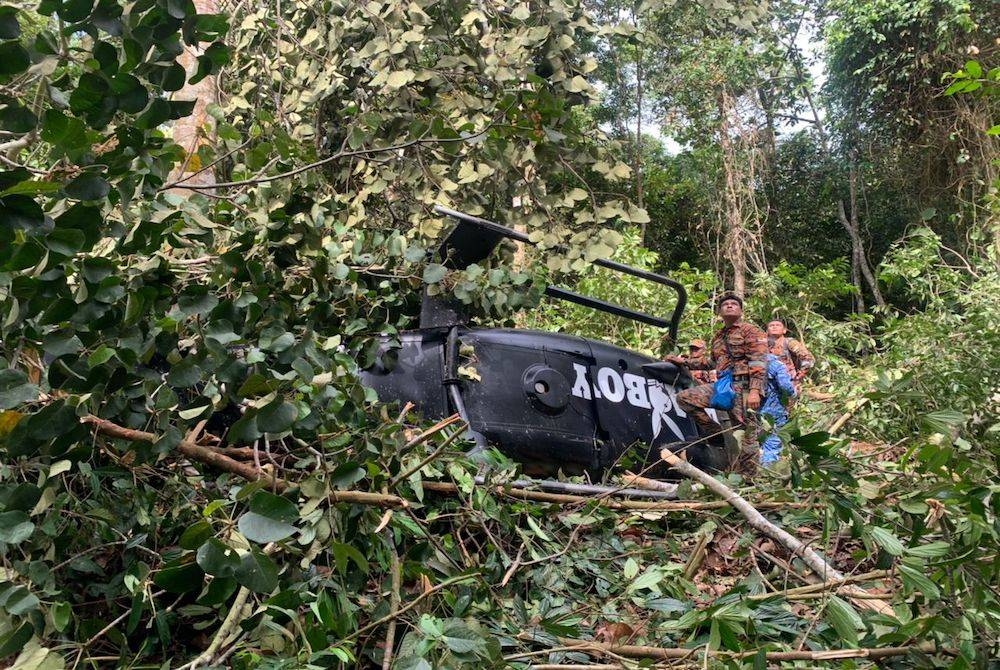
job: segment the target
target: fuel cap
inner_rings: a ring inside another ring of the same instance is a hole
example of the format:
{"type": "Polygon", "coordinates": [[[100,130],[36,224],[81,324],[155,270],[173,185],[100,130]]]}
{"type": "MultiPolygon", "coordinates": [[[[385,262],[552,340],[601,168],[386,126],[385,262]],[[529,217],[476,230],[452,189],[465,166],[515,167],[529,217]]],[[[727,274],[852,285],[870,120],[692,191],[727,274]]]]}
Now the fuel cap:
{"type": "Polygon", "coordinates": [[[541,364],[535,364],[526,369],[522,379],[523,383],[523,388],[531,403],[535,408],[549,414],[557,414],[563,411],[569,403],[571,387],[567,379],[558,371],[548,366],[541,364]]]}

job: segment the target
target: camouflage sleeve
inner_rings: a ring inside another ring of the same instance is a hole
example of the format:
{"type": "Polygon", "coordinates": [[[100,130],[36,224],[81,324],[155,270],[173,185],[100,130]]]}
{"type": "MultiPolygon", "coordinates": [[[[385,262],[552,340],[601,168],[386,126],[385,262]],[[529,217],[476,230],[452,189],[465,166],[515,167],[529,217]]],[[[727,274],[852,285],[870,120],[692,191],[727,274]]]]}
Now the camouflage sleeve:
{"type": "Polygon", "coordinates": [[[686,357],[686,363],[688,368],[692,370],[710,370],[715,368],[715,361],[708,355],[702,355],[700,356],[693,356],[686,357]]]}
{"type": "Polygon", "coordinates": [[[796,369],[801,370],[807,370],[813,367],[815,363],[814,357],[804,344],[794,339],[788,338],[788,346],[789,352],[793,357],[796,369]]]}
{"type": "Polygon", "coordinates": [[[743,333],[746,349],[746,356],[750,377],[750,389],[764,393],[766,384],[767,356],[769,352],[765,333],[754,325],[748,323],[743,326],[743,333]]]}

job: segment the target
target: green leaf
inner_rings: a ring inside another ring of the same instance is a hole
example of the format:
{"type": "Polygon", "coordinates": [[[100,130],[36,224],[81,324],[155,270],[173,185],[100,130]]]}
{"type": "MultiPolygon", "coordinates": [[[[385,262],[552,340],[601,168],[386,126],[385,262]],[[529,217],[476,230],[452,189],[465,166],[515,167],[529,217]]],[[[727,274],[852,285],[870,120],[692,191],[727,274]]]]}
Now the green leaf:
{"type": "Polygon", "coordinates": [[[81,21],[89,16],[93,8],[94,0],[65,0],[58,12],[63,19],[69,22],[74,22],[81,21]]]}
{"type": "Polygon", "coordinates": [[[184,558],[172,561],[156,572],[152,582],[172,593],[184,593],[200,589],[204,579],[204,573],[198,564],[190,560],[191,554],[184,558]]]}
{"type": "Polygon", "coordinates": [[[88,357],[88,365],[92,368],[99,366],[105,363],[115,356],[115,350],[107,346],[102,346],[88,357]]]}
{"type": "Polygon", "coordinates": [[[481,649],[485,646],[485,641],[482,636],[475,631],[460,619],[449,619],[444,622],[442,640],[451,652],[458,654],[466,654],[481,649]]]}
{"type": "Polygon", "coordinates": [[[8,368],[0,370],[0,410],[12,409],[24,403],[38,400],[38,387],[28,382],[27,374],[19,370],[8,368]]]}
{"type": "Polygon", "coordinates": [[[11,195],[0,198],[0,221],[3,221],[5,226],[15,229],[30,230],[39,228],[45,224],[44,214],[39,204],[32,198],[22,195],[11,195]]]}
{"type": "Polygon", "coordinates": [[[663,573],[660,567],[656,566],[650,566],[637,578],[628,586],[628,591],[651,590],[658,591],[658,585],[663,579],[663,573]]]}
{"type": "Polygon", "coordinates": [[[955,410],[946,409],[928,413],[922,418],[921,423],[924,429],[929,432],[947,435],[951,433],[952,428],[958,428],[964,425],[966,421],[966,416],[962,413],[955,410]]]}
{"type": "Polygon", "coordinates": [[[367,574],[369,567],[367,559],[358,549],[351,545],[343,543],[334,542],[330,544],[330,551],[334,557],[338,572],[342,575],[346,575],[350,562],[353,562],[363,574],[367,574]]]}
{"type": "Polygon", "coordinates": [[[72,608],[70,604],[64,601],[60,601],[55,603],[50,607],[49,612],[52,620],[53,626],[57,632],[64,632],[72,619],[72,608]]]}
{"type": "Polygon", "coordinates": [[[21,616],[36,609],[40,603],[39,598],[33,594],[26,588],[22,586],[18,586],[3,597],[3,608],[10,614],[14,616],[21,616]]]}
{"type": "Polygon", "coordinates": [[[1000,124],[993,126],[986,131],[987,135],[991,135],[993,136],[1000,135],[1000,124]]]}
{"type": "Polygon", "coordinates": [[[267,594],[273,591],[278,585],[278,572],[277,568],[271,559],[261,552],[253,550],[242,557],[241,564],[235,574],[235,578],[238,583],[254,592],[267,594]]]}
{"type": "Polygon", "coordinates": [[[279,541],[288,537],[296,532],[296,528],[291,524],[273,519],[258,513],[250,511],[242,515],[238,523],[238,527],[241,533],[249,540],[263,544],[279,541]]]}
{"type": "Polygon", "coordinates": [[[363,479],[366,475],[366,470],[356,462],[344,462],[337,466],[337,467],[330,476],[330,482],[334,487],[342,489],[347,489],[363,479]]]}
{"type": "Polygon", "coordinates": [[[0,513],[0,543],[15,545],[19,544],[29,538],[34,531],[35,525],[30,521],[27,512],[20,510],[14,510],[0,513]]]}
{"type": "Polygon", "coordinates": [[[97,174],[88,172],[81,175],[66,185],[64,190],[69,197],[79,200],[99,200],[105,198],[110,191],[110,185],[104,178],[97,174]]]}
{"type": "Polygon", "coordinates": [[[241,560],[236,550],[226,545],[217,539],[211,538],[199,547],[196,556],[197,564],[208,574],[222,578],[234,576],[241,565],[241,560]]]}
{"type": "Polygon", "coordinates": [[[848,647],[858,647],[858,629],[863,628],[863,622],[854,608],[848,603],[836,596],[832,596],[828,602],[826,611],[828,620],[848,647]]]}
{"type": "Polygon", "coordinates": [[[17,17],[17,9],[10,6],[0,6],[0,40],[15,39],[20,36],[21,30],[17,17]]]}
{"type": "Polygon", "coordinates": [[[33,627],[30,622],[25,622],[20,626],[4,635],[0,636],[0,658],[8,657],[21,651],[35,633],[33,627]]]}
{"type": "Polygon", "coordinates": [[[936,584],[930,579],[920,570],[903,563],[899,566],[900,572],[904,586],[922,593],[929,600],[939,600],[941,595],[940,591],[936,584]]]}
{"type": "Polygon", "coordinates": [[[881,527],[872,527],[870,533],[873,540],[887,553],[893,556],[899,556],[903,554],[905,550],[904,546],[896,536],[890,531],[881,527]]]}
{"type": "Polygon", "coordinates": [[[257,424],[258,430],[268,433],[281,433],[291,428],[297,417],[298,412],[296,407],[292,404],[279,399],[259,409],[257,416],[257,424]]]}
{"type": "Polygon", "coordinates": [[[187,388],[193,386],[201,380],[202,372],[196,361],[193,357],[187,357],[177,364],[173,366],[167,376],[166,380],[169,385],[180,388],[187,388]]]}
{"type": "Polygon", "coordinates": [[[949,553],[951,546],[948,542],[936,541],[926,544],[913,547],[908,547],[905,551],[906,555],[919,558],[935,558],[943,556],[949,553]]]}
{"type": "Polygon", "coordinates": [[[26,195],[47,194],[55,192],[63,188],[60,183],[48,181],[39,181],[28,180],[19,183],[13,186],[0,193],[0,197],[11,195],[26,195]]]}
{"type": "Polygon", "coordinates": [[[0,44],[0,76],[8,76],[18,74],[28,69],[30,65],[30,57],[28,53],[21,45],[16,42],[4,42],[0,44]]]}
{"type": "Polygon", "coordinates": [[[447,270],[442,264],[431,263],[425,267],[423,275],[423,281],[428,284],[433,284],[441,281],[447,274],[447,270]]]}
{"type": "Polygon", "coordinates": [[[215,533],[210,522],[206,520],[200,520],[187,528],[182,534],[178,542],[183,549],[193,550],[198,548],[209,538],[215,533]]]}
{"type": "Polygon", "coordinates": [[[980,79],[983,75],[983,70],[979,62],[972,60],[968,60],[965,65],[964,70],[970,77],[980,79]]]}
{"type": "Polygon", "coordinates": [[[262,433],[257,426],[256,415],[256,411],[252,410],[248,410],[246,414],[234,423],[229,429],[226,435],[227,441],[234,444],[243,444],[252,443],[261,437],[262,433]]]}
{"type": "Polygon", "coordinates": [[[35,129],[38,123],[38,118],[30,109],[14,103],[6,106],[0,112],[0,129],[15,133],[26,133],[35,129]]]}
{"type": "Polygon", "coordinates": [[[298,507],[292,502],[286,498],[266,491],[257,491],[250,500],[249,509],[253,512],[273,520],[285,523],[292,523],[298,520],[300,516],[298,507]]]}

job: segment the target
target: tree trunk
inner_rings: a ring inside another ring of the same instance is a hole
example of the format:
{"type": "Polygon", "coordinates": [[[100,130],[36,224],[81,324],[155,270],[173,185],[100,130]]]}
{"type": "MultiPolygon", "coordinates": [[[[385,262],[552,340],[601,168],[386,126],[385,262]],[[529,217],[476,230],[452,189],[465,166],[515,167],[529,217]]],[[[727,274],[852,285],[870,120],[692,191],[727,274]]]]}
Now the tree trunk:
{"type": "Polygon", "coordinates": [[[838,200],[838,218],[850,237],[852,246],[852,267],[856,266],[879,307],[885,307],[886,303],[881,293],[873,271],[868,261],[860,234],[860,229],[857,212],[857,172],[853,163],[849,169],[850,204],[851,208],[850,218],[846,215],[844,199],[838,200]]]}
{"type": "MultiPolygon", "coordinates": [[[[178,101],[195,101],[194,109],[190,115],[174,122],[172,132],[174,141],[184,149],[185,157],[181,164],[174,168],[169,178],[170,182],[181,181],[186,185],[195,185],[204,186],[216,183],[214,170],[203,168],[197,154],[199,147],[210,142],[214,136],[215,128],[214,120],[207,112],[208,105],[218,102],[217,78],[209,75],[196,84],[185,83],[184,87],[177,92],[174,99],[178,101]]],[[[178,62],[186,69],[186,79],[190,79],[197,71],[197,57],[203,53],[201,46],[185,45],[183,54],[178,58],[178,62]]],[[[218,14],[217,0],[193,0],[197,14],[218,14]]],[[[176,189],[178,193],[191,193],[182,189],[176,189]]]]}

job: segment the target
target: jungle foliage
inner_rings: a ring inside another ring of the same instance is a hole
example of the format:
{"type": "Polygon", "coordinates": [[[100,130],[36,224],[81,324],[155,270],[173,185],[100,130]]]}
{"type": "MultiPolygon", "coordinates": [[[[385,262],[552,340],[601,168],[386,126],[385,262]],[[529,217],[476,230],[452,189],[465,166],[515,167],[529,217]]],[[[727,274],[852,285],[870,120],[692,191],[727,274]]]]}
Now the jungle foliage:
{"type": "Polygon", "coordinates": [[[996,46],[983,40],[997,19],[957,2],[703,3],[521,2],[517,0],[287,1],[205,11],[190,0],[6,0],[0,20],[0,664],[37,670],[81,667],[458,668],[603,663],[605,667],[759,667],[796,658],[861,668],[874,662],[901,667],[982,667],[999,652],[997,470],[1000,441],[1000,263],[996,192],[998,100],[996,46]],[[755,533],[735,511],[688,482],[680,492],[696,504],[631,510],[603,497],[553,503],[519,497],[506,487],[521,472],[497,451],[470,460],[462,426],[381,405],[356,375],[375,355],[376,338],[413,326],[421,291],[449,292],[490,323],[515,323],[603,338],[656,355],[662,334],[538,303],[545,283],[558,281],[653,312],[671,307],[646,287],[588,272],[593,258],[609,257],[675,274],[692,298],[681,337],[710,335],[712,298],[726,283],[718,193],[741,161],[752,161],[756,176],[737,190],[767,266],[749,275],[749,316],[786,318],[822,361],[812,383],[826,395],[805,398],[783,434],[789,445],[786,469],[751,481],[724,477],[776,522],[810,543],[886,605],[878,611],[823,585],[790,552],[755,533]],[[430,210],[436,202],[524,227],[542,251],[517,256],[511,248],[462,272],[449,272],[434,255],[446,222],[430,210]],[[172,123],[193,113],[184,87],[213,76],[220,92],[199,150],[189,155],[171,139],[172,123]],[[850,241],[836,210],[850,198],[887,305],[861,310],[850,241]],[[817,91],[794,37],[806,16],[826,38],[830,81],[817,91]],[[807,92],[828,111],[805,128],[782,131],[779,116],[805,114],[807,92]],[[639,118],[688,142],[672,154],[634,123],[639,118]],[[197,186],[174,172],[181,165],[216,175],[211,187],[197,186]],[[934,127],[906,126],[907,109],[934,127]],[[190,70],[181,54],[200,45],[190,70]]]}

